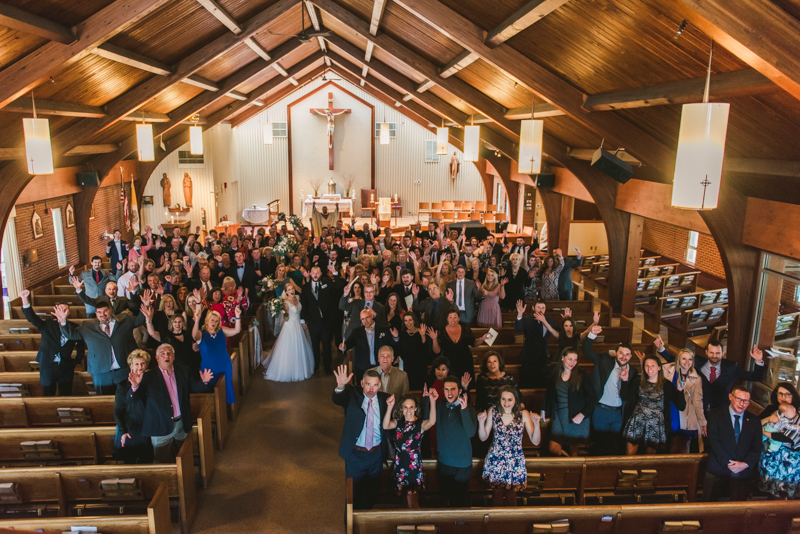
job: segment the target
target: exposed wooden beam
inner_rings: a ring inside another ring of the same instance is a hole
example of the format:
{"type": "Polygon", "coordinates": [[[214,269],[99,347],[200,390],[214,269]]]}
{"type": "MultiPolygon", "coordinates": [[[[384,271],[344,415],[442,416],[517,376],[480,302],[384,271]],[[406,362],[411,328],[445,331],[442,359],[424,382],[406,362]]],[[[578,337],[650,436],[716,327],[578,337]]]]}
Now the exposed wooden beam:
{"type": "Polygon", "coordinates": [[[484,41],[487,47],[493,48],[506,41],[515,35],[523,31],[570,0],[531,0],[513,14],[490,32],[484,41]]]}
{"type": "MultiPolygon", "coordinates": [[[[565,115],[564,112],[552,104],[544,102],[535,105],[534,118],[541,118],[565,115]]],[[[505,116],[508,120],[519,120],[530,119],[531,109],[530,105],[525,107],[522,107],[509,109],[505,116]]]]}
{"type": "MultiPolygon", "coordinates": [[[[505,72],[520,84],[561,109],[569,116],[588,129],[601,136],[614,145],[626,147],[633,155],[651,167],[662,172],[670,172],[674,167],[675,151],[647,132],[618,114],[597,113],[587,113],[583,105],[585,95],[577,88],[504,43],[492,49],[483,44],[484,31],[478,26],[440,2],[423,0],[394,0],[401,6],[466,49],[478,53],[482,60],[505,72]]],[[[479,109],[485,115],[494,119],[494,115],[479,109]]]]}
{"type": "Polygon", "coordinates": [[[289,76],[288,75],[287,71],[279,64],[277,62],[272,65],[272,66],[278,73],[285,77],[289,76]]]}
{"type": "Polygon", "coordinates": [[[331,65],[331,62],[329,58],[326,55],[325,60],[325,62],[328,67],[332,66],[331,65]]]}
{"type": "Polygon", "coordinates": [[[683,17],[715,41],[798,99],[800,99],[800,21],[791,16],[776,3],[768,0],[752,0],[732,2],[725,0],[679,0],[670,4],[671,16],[683,17]]]}
{"type": "Polygon", "coordinates": [[[100,154],[104,154],[116,152],[121,146],[117,144],[100,144],[98,145],[80,145],[75,147],[66,153],[65,156],[89,155],[100,154]]]}
{"type": "Polygon", "coordinates": [[[360,79],[359,85],[362,87],[364,86],[366,82],[364,78],[360,79]]]}
{"type": "Polygon", "coordinates": [[[6,4],[0,2],[0,25],[4,26],[42,37],[49,40],[64,44],[72,44],[76,39],[75,35],[71,29],[41,17],[6,4]]]}
{"type": "Polygon", "coordinates": [[[431,80],[427,80],[417,86],[416,91],[416,92],[421,93],[425,92],[426,91],[435,85],[436,85],[436,82],[431,80]]]}
{"type": "Polygon", "coordinates": [[[264,60],[269,61],[271,57],[267,50],[261,45],[253,38],[245,40],[245,44],[258,55],[264,60]]]}
{"type": "Polygon", "coordinates": [[[0,148],[0,160],[6,160],[25,159],[25,148],[0,148]]]}
{"type": "Polygon", "coordinates": [[[198,2],[225,26],[235,34],[241,34],[242,29],[232,16],[214,0],[197,0],[198,2]]]}
{"type": "Polygon", "coordinates": [[[225,92],[225,96],[227,96],[233,98],[237,100],[247,100],[248,96],[238,91],[233,90],[226,93],[225,92]]]}
{"type": "Polygon", "coordinates": [[[259,100],[253,100],[253,101],[249,103],[255,106],[262,107],[264,106],[264,102],[259,100]]]}
{"type": "Polygon", "coordinates": [[[125,121],[130,121],[135,122],[144,120],[148,122],[160,123],[169,121],[169,115],[147,111],[137,110],[119,119],[125,121]]]}
{"type": "Polygon", "coordinates": [[[320,49],[322,52],[326,52],[327,51],[325,43],[324,38],[320,36],[318,36],[317,39],[320,49]]]}
{"type": "Polygon", "coordinates": [[[288,80],[292,85],[297,86],[299,85],[299,82],[293,77],[289,77],[288,80]]]}
{"type": "Polygon", "coordinates": [[[317,10],[311,2],[304,0],[304,6],[308,14],[310,22],[315,31],[321,31],[321,27],[320,20],[317,10]]]}
{"type": "MultiPolygon", "coordinates": [[[[104,110],[98,106],[91,106],[80,104],[43,100],[36,98],[36,110],[38,114],[45,115],[51,115],[75,117],[86,117],[97,118],[105,116],[104,110]]],[[[7,112],[32,113],[32,106],[31,99],[27,97],[22,97],[8,104],[3,110],[7,112]]]]}
{"type": "MultiPolygon", "coordinates": [[[[706,78],[702,77],[645,88],[593,95],[586,98],[584,107],[593,111],[637,108],[670,104],[679,104],[702,101],[706,78]]],[[[745,69],[741,70],[713,75],[709,83],[711,97],[722,98],[751,94],[779,89],[768,78],[754,69],[745,69]]]]}
{"type": "Polygon", "coordinates": [[[442,68],[439,75],[442,78],[447,78],[466,67],[478,59],[480,56],[468,50],[462,53],[449,63],[442,68]]]}
{"type": "Polygon", "coordinates": [[[190,75],[180,81],[184,83],[198,87],[210,91],[219,91],[219,86],[214,82],[195,74],[190,75]]]}
{"type": "MultiPolygon", "coordinates": [[[[99,45],[128,28],[147,15],[168,2],[170,0],[138,0],[134,3],[127,0],[116,0],[73,28],[80,37],[70,45],[55,42],[47,43],[4,69],[0,73],[0,78],[4,81],[0,86],[0,109],[40,84],[59,71],[83,58],[99,45]]],[[[1,213],[0,220],[5,220],[1,213]]]]}
{"type": "Polygon", "coordinates": [[[370,35],[376,36],[381,22],[382,17],[384,13],[388,0],[374,0],[373,10],[369,30],[370,35]]]}
{"type": "Polygon", "coordinates": [[[367,43],[364,60],[367,63],[371,60],[374,48],[374,44],[372,41],[368,41],[367,43]]]}
{"type": "Polygon", "coordinates": [[[800,178],[800,161],[765,160],[761,159],[731,158],[726,157],[724,161],[723,171],[728,172],[745,173],[800,178]]]}
{"type": "Polygon", "coordinates": [[[409,93],[402,97],[403,102],[407,102],[413,99],[414,97],[414,95],[409,93]]]}
{"type": "Polygon", "coordinates": [[[366,78],[366,75],[367,77],[369,71],[369,67],[366,65],[364,65],[362,69],[362,73],[361,74],[362,78],[366,78]]]}
{"type": "Polygon", "coordinates": [[[136,53],[105,42],[94,50],[95,54],[110,60],[127,65],[149,72],[163,76],[167,76],[173,73],[170,66],[156,61],[136,53]]]}

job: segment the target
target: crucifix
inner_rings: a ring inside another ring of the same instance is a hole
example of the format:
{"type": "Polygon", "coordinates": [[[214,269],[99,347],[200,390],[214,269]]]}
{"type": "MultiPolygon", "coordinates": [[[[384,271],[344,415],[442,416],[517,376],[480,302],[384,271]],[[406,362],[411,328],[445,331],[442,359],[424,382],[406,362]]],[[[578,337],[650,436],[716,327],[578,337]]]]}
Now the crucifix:
{"type": "Polygon", "coordinates": [[[333,93],[328,93],[328,104],[327,108],[311,108],[309,113],[325,116],[327,119],[327,131],[329,154],[329,170],[334,170],[333,142],[334,128],[334,118],[338,115],[351,113],[351,109],[333,109],[333,93]]]}

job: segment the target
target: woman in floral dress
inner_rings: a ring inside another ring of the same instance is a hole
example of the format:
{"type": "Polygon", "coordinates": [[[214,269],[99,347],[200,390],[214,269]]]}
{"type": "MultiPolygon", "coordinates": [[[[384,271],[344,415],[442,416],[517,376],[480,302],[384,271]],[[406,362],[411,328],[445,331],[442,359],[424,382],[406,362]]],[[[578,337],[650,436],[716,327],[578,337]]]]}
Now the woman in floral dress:
{"type": "Polygon", "coordinates": [[[387,400],[387,408],[382,425],[384,430],[394,430],[395,455],[394,462],[394,469],[399,495],[405,493],[406,502],[409,508],[419,508],[418,492],[423,486],[421,446],[423,433],[435,426],[436,420],[436,412],[435,405],[439,393],[434,389],[428,390],[426,386],[423,396],[428,396],[430,400],[430,414],[428,420],[419,420],[420,407],[415,396],[408,394],[402,397],[399,406],[395,409],[395,399],[393,394],[387,400]]]}
{"type": "Polygon", "coordinates": [[[514,386],[504,386],[500,391],[500,399],[499,406],[490,408],[488,412],[480,412],[477,417],[479,438],[485,442],[494,429],[494,436],[492,445],[485,459],[483,477],[493,488],[493,506],[516,506],[516,493],[527,486],[527,470],[522,445],[523,432],[527,433],[532,443],[537,446],[541,441],[540,418],[537,414],[520,409],[520,394],[514,386]]]}

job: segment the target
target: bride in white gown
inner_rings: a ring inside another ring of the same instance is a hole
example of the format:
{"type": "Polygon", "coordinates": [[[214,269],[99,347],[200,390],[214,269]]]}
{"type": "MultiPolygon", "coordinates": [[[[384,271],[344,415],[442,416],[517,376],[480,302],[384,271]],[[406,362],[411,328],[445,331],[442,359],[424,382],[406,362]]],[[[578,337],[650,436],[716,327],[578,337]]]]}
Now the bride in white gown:
{"type": "Polygon", "coordinates": [[[290,382],[306,380],[314,374],[314,358],[309,334],[300,321],[300,314],[302,307],[292,285],[287,285],[282,296],[285,308],[288,312],[288,318],[284,318],[278,338],[264,363],[264,379],[282,382],[290,382]]]}

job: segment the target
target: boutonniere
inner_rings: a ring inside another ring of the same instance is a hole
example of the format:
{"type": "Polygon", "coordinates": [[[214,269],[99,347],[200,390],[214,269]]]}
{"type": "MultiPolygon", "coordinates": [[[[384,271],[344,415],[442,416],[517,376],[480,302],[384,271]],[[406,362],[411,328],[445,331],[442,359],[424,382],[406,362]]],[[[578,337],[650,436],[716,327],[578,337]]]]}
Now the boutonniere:
{"type": "Polygon", "coordinates": [[[381,333],[379,337],[380,338],[385,337],[385,333],[381,333]]]}

